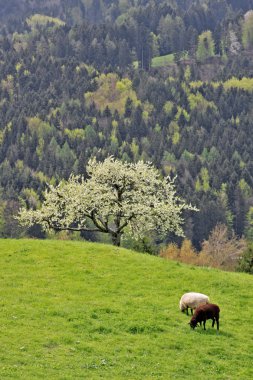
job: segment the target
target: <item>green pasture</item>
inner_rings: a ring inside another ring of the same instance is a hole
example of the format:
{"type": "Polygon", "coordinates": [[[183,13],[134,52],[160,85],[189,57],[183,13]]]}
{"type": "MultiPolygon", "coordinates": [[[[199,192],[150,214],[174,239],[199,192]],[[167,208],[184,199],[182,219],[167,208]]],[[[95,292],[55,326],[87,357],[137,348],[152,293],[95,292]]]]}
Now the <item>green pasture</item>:
{"type": "Polygon", "coordinates": [[[0,338],[0,379],[48,379],[52,380],[83,379],[91,380],[102,379],[128,380],[171,379],[201,379],[244,380],[253,378],[253,276],[237,273],[228,273],[212,269],[189,266],[155,257],[101,244],[78,242],[45,240],[0,240],[0,338]],[[211,321],[207,321],[207,331],[198,328],[192,332],[188,324],[190,317],[180,312],[178,306],[181,295],[188,291],[198,291],[208,294],[213,302],[220,306],[220,333],[211,328],[211,321]]]}
{"type": "Polygon", "coordinates": [[[169,54],[167,55],[154,57],[152,60],[151,66],[154,67],[161,67],[169,65],[174,63],[174,54],[169,54]]]}
{"type": "MultiPolygon", "coordinates": [[[[174,54],[167,54],[169,55],[159,56],[153,57],[151,63],[151,67],[155,68],[156,67],[162,67],[167,66],[174,63],[174,54]]],[[[134,68],[137,69],[138,69],[138,61],[134,61],[133,64],[134,68]]]]}

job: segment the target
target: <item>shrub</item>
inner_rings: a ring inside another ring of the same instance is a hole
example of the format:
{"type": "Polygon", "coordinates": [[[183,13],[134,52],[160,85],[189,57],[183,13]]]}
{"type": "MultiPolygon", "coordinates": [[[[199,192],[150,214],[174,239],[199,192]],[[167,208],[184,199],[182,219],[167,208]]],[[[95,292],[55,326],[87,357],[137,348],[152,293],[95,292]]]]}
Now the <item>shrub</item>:
{"type": "Polygon", "coordinates": [[[239,261],[238,267],[236,268],[238,272],[239,271],[248,273],[253,274],[253,245],[252,243],[245,252],[244,254],[239,261]]]}
{"type": "Polygon", "coordinates": [[[185,239],[180,247],[173,243],[170,244],[159,253],[161,257],[199,266],[208,266],[232,271],[237,270],[245,271],[251,273],[253,272],[253,246],[244,254],[247,246],[246,244],[246,240],[242,238],[240,239],[233,234],[230,236],[226,225],[218,224],[211,233],[208,239],[202,243],[202,250],[197,253],[192,245],[190,240],[185,239]]]}
{"type": "Polygon", "coordinates": [[[200,256],[196,251],[192,245],[191,241],[187,239],[184,239],[182,244],[180,248],[174,243],[169,244],[167,247],[160,252],[160,256],[166,259],[170,259],[182,262],[189,264],[200,265],[204,265],[199,263],[202,262],[202,256],[200,261],[200,256]]]}

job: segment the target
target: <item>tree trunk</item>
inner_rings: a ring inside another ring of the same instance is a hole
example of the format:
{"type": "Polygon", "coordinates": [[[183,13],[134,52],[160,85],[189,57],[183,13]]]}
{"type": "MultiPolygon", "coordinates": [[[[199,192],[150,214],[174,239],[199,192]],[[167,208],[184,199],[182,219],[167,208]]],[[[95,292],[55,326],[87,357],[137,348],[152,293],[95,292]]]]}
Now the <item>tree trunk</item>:
{"type": "Polygon", "coordinates": [[[118,246],[120,246],[121,242],[121,233],[113,233],[112,235],[111,233],[112,241],[113,245],[118,246]]]}

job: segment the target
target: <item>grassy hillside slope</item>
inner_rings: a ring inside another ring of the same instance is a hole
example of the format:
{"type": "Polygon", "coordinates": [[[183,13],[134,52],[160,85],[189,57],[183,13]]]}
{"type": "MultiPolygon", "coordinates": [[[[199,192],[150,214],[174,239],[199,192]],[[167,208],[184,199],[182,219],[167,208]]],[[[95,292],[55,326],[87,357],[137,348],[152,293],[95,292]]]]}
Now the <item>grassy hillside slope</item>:
{"type": "Polygon", "coordinates": [[[216,270],[197,268],[100,244],[62,241],[10,240],[0,240],[0,303],[1,307],[0,320],[0,379],[130,379],[242,379],[253,379],[253,344],[253,277],[245,274],[227,273],[216,270]],[[190,290],[203,292],[209,295],[212,301],[219,304],[221,309],[220,333],[211,328],[211,321],[207,321],[207,330],[198,329],[191,331],[188,322],[190,318],[179,311],[178,305],[181,294],[190,290]]]}

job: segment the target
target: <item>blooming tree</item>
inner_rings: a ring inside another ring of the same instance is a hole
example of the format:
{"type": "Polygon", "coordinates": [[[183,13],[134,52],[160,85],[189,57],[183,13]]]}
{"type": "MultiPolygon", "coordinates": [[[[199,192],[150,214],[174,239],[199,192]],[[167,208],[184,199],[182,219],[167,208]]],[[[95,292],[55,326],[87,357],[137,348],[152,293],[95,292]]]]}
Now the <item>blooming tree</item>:
{"type": "Polygon", "coordinates": [[[171,230],[178,235],[183,235],[182,224],[183,224],[182,211],[186,209],[197,210],[193,206],[187,204],[176,195],[174,181],[169,178],[162,178],[158,170],[150,163],[145,163],[141,161],[134,163],[121,162],[113,157],[109,157],[102,162],[97,162],[95,158],[89,161],[87,166],[88,180],[80,176],[71,175],[68,181],[62,181],[56,186],[50,186],[45,195],[45,200],[39,210],[28,210],[24,208],[20,210],[18,217],[20,224],[30,226],[38,223],[45,229],[79,231],[97,231],[109,234],[114,245],[120,245],[122,235],[127,227],[133,237],[139,238],[154,230],[163,235],[171,230]]]}

